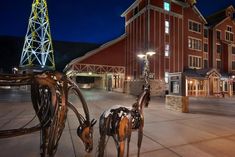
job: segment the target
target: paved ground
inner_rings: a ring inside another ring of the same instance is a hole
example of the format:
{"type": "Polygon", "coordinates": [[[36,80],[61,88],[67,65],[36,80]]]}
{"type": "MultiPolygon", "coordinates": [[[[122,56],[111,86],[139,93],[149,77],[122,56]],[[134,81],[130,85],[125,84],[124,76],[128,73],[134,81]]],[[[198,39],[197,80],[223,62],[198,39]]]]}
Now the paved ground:
{"type": "MultiPolygon", "coordinates": [[[[149,108],[145,108],[145,119],[144,136],[141,151],[141,157],[228,157],[235,157],[235,106],[234,102],[235,98],[199,98],[190,98],[190,113],[185,114],[170,111],[165,109],[164,104],[164,98],[153,97],[150,103],[149,108]]],[[[31,105],[29,93],[14,91],[8,92],[0,90],[0,130],[12,128],[16,128],[21,126],[34,116],[34,112],[31,105]]],[[[56,157],[92,157],[97,155],[96,150],[99,137],[98,128],[98,124],[95,125],[94,140],[95,147],[91,154],[86,154],[83,146],[76,134],[76,130],[78,123],[73,113],[69,111],[68,120],[64,131],[60,141],[56,157]]],[[[35,157],[39,156],[39,133],[6,139],[0,139],[0,157],[35,157]]],[[[135,101],[134,97],[118,93],[108,92],[97,90],[83,91],[89,106],[91,117],[97,119],[104,110],[115,104],[125,105],[129,106],[135,101]]],[[[106,157],[116,156],[116,151],[113,140],[110,138],[108,142],[105,154],[106,157]]],[[[135,131],[132,135],[130,153],[131,156],[136,156],[137,148],[137,134],[135,131]]],[[[78,101],[73,97],[70,98],[75,102],[78,101]]],[[[37,123],[36,119],[33,123],[37,123]]]]}

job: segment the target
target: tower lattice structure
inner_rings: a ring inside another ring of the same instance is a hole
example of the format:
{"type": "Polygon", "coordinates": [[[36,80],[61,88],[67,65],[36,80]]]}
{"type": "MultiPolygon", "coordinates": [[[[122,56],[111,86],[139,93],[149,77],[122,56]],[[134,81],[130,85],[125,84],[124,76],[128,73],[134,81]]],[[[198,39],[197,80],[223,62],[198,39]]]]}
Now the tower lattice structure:
{"type": "Polygon", "coordinates": [[[23,49],[21,56],[20,64],[20,68],[24,69],[41,70],[55,70],[54,53],[53,49],[51,36],[50,29],[48,13],[47,4],[46,0],[34,0],[32,6],[32,8],[29,20],[27,31],[25,38],[23,49]]]}

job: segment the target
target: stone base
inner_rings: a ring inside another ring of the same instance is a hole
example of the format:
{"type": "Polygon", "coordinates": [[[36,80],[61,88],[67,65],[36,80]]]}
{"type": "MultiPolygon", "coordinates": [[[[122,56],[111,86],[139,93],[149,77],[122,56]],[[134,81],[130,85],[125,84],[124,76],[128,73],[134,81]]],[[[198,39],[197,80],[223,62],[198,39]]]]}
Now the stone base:
{"type": "MultiPolygon", "coordinates": [[[[142,88],[144,84],[144,81],[142,80],[132,80],[130,81],[125,81],[124,84],[124,92],[132,95],[138,95],[142,92],[142,88]]],[[[166,85],[163,81],[159,80],[150,80],[151,94],[151,96],[165,96],[166,85]]]]}
{"type": "Polygon", "coordinates": [[[172,95],[168,95],[167,94],[166,99],[165,105],[167,109],[180,112],[187,113],[189,112],[188,106],[189,104],[189,100],[187,96],[178,96],[172,95]]]}

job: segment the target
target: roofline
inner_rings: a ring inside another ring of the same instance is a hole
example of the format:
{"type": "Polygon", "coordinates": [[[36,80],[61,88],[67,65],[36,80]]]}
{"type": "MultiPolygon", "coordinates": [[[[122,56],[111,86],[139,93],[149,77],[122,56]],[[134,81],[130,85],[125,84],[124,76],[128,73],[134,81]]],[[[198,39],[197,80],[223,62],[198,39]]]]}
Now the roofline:
{"type": "Polygon", "coordinates": [[[188,7],[189,7],[189,4],[188,4],[184,2],[175,0],[170,0],[173,2],[183,7],[183,8],[188,7]]]}
{"type": "Polygon", "coordinates": [[[194,8],[192,9],[196,11],[197,14],[198,12],[199,15],[205,23],[206,25],[207,23],[207,21],[198,9],[195,5],[191,8],[194,8]]]}
{"type": "Polygon", "coordinates": [[[215,28],[216,27],[222,23],[226,20],[230,18],[232,18],[228,16],[226,17],[222,20],[216,24],[212,26],[211,27],[211,28],[215,28]]]}
{"type": "MultiPolygon", "coordinates": [[[[136,0],[132,5],[121,14],[121,17],[125,17],[128,12],[135,7],[140,3],[140,0],[136,0]]],[[[185,7],[189,7],[190,6],[186,3],[175,0],[172,0],[172,2],[173,2],[185,8],[185,7]]]]}
{"type": "MultiPolygon", "coordinates": [[[[74,59],[65,66],[68,67],[73,64],[77,62],[80,62],[95,54],[104,49],[120,41],[126,37],[126,34],[124,34],[119,37],[106,43],[95,49],[88,52],[84,55],[80,57],[74,59]]],[[[67,70],[66,67],[65,69],[67,70]]]]}
{"type": "Polygon", "coordinates": [[[128,12],[133,8],[137,6],[139,4],[140,0],[136,0],[132,5],[121,14],[121,17],[125,17],[128,12]]]}

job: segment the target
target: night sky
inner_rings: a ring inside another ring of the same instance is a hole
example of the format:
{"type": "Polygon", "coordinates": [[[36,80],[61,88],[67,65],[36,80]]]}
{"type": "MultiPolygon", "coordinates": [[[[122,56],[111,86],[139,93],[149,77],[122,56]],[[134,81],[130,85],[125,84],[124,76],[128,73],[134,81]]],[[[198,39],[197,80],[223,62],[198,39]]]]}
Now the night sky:
{"type": "MultiPolygon", "coordinates": [[[[123,34],[124,32],[124,18],[119,17],[135,0],[47,0],[48,4],[49,14],[52,36],[53,40],[68,41],[86,42],[99,43],[103,43],[115,38],[123,34]]],[[[31,6],[33,0],[0,0],[0,35],[19,36],[24,37],[27,29],[29,14],[30,16],[31,6]]],[[[205,16],[224,8],[232,4],[235,6],[235,0],[197,0],[197,6],[201,13],[205,16]]]]}

